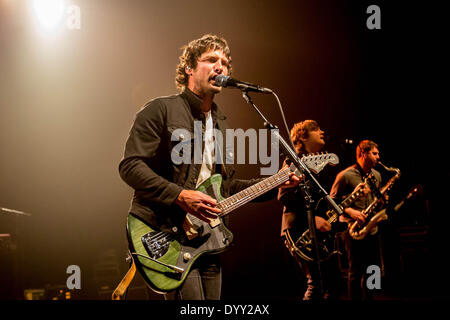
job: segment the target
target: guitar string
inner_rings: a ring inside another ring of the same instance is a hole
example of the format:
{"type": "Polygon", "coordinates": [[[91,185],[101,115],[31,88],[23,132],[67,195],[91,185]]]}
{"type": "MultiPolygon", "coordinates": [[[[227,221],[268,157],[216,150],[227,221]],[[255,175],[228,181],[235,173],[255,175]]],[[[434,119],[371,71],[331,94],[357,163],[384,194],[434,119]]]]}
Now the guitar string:
{"type": "Polygon", "coordinates": [[[249,188],[249,189],[254,192],[252,194],[248,194],[248,190],[245,192],[243,197],[239,199],[237,196],[238,200],[227,205],[227,204],[223,211],[222,215],[225,215],[238,206],[239,206],[266,192],[266,189],[272,188],[273,185],[285,179],[285,177],[281,177],[271,181],[269,185],[267,185],[266,181],[261,181],[265,183],[258,184],[250,187],[249,188]],[[263,188],[262,189],[259,187],[263,186],[263,188]]]}
{"type": "MultiPolygon", "coordinates": [[[[233,198],[238,198],[243,195],[244,195],[245,198],[248,194],[248,189],[256,188],[259,185],[264,185],[267,187],[266,181],[273,180],[277,179],[285,174],[289,171],[290,173],[290,168],[287,168],[282,171],[281,171],[274,176],[268,178],[256,184],[251,186],[236,194],[220,202],[219,205],[221,204],[225,205],[224,210],[228,209],[226,208],[230,206],[231,206],[236,202],[233,202],[233,198]]],[[[273,181],[269,183],[273,184],[273,181]]],[[[240,200],[239,198],[238,201],[240,200]]]]}
{"type": "MultiPolygon", "coordinates": [[[[273,177],[270,177],[252,186],[251,186],[240,192],[220,202],[219,205],[224,205],[223,210],[224,211],[226,211],[236,205],[242,203],[242,200],[245,200],[247,196],[252,196],[253,194],[248,193],[249,189],[254,192],[256,192],[250,189],[254,189],[259,187],[257,186],[264,185],[267,189],[268,185],[264,182],[266,182],[266,180],[272,179],[273,181],[273,177]],[[238,201],[233,202],[234,198],[238,199],[236,200],[238,201]]],[[[274,182],[270,182],[269,186],[273,185],[273,183],[278,181],[275,180],[274,182]]],[[[284,174],[287,172],[285,171],[280,172],[284,174]]]]}
{"type": "MultiPolygon", "coordinates": [[[[223,209],[221,214],[218,215],[221,216],[225,216],[238,207],[250,201],[267,192],[267,185],[266,188],[256,190],[253,194],[248,197],[246,197],[242,198],[228,206],[223,209]]],[[[283,176],[275,180],[271,183],[271,185],[280,184],[286,181],[287,181],[288,175],[287,176],[283,176]]],[[[249,187],[250,188],[254,186],[249,187]]]]}
{"type": "MultiPolygon", "coordinates": [[[[163,246],[168,242],[169,242],[174,239],[173,235],[169,234],[167,234],[166,237],[164,237],[161,239],[156,240],[151,238],[150,240],[152,241],[149,245],[150,251],[151,251],[153,255],[159,255],[163,249],[163,246]],[[164,240],[164,243],[161,245],[157,246],[156,247],[155,242],[161,241],[164,240]]],[[[158,238],[162,233],[164,236],[163,232],[159,232],[158,238]]]]}
{"type": "MultiPolygon", "coordinates": [[[[175,237],[171,234],[160,231],[153,235],[149,237],[150,242],[151,241],[157,241],[161,240],[160,238],[165,236],[170,237],[175,237]]],[[[242,198],[235,202],[230,205],[224,204],[227,206],[223,209],[225,211],[239,204],[244,200],[248,200],[246,198],[242,198]]],[[[283,175],[280,175],[277,179],[270,183],[270,185],[273,185],[274,183],[278,183],[278,181],[283,180],[287,177],[283,176],[287,173],[285,172],[290,169],[288,168],[287,167],[286,171],[282,171],[283,175]]],[[[268,180],[272,178],[273,177],[266,179],[257,184],[249,187],[248,189],[254,188],[258,187],[256,185],[263,185],[267,188],[266,180],[268,180]]],[[[256,193],[252,194],[257,196],[265,189],[258,189],[256,193]]],[[[225,200],[219,203],[219,204],[223,204],[223,202],[229,199],[225,199],[225,200]]]]}
{"type": "Polygon", "coordinates": [[[171,235],[171,234],[166,232],[160,231],[155,234],[149,237],[151,241],[152,240],[158,240],[160,239],[156,239],[158,238],[162,237],[160,236],[171,235]]]}
{"type": "MultiPolygon", "coordinates": [[[[271,189],[274,188],[274,185],[279,185],[284,182],[288,180],[289,176],[287,175],[291,172],[290,168],[287,168],[274,178],[273,176],[262,181],[244,190],[243,189],[243,193],[238,193],[237,195],[241,194],[242,198],[235,202],[229,205],[227,200],[232,200],[230,199],[226,199],[221,203],[226,205],[225,206],[224,210],[220,216],[224,216],[228,214],[232,211],[237,207],[242,205],[250,201],[271,189]],[[249,190],[255,192],[248,197],[249,190]],[[256,188],[256,192],[253,190],[256,188]]],[[[174,234],[166,233],[161,231],[149,237],[149,239],[151,242],[149,245],[152,252],[160,253],[162,245],[172,240],[176,238],[174,234]],[[157,246],[155,245],[162,241],[164,242],[157,246]]]]}
{"type": "MultiPolygon", "coordinates": [[[[291,168],[287,168],[284,172],[283,170],[280,175],[279,174],[275,180],[273,177],[268,178],[255,185],[251,186],[247,189],[243,190],[245,191],[249,189],[257,189],[250,197],[246,197],[242,198],[228,206],[224,209],[220,216],[224,216],[230,212],[236,207],[241,205],[253,199],[266,192],[269,187],[272,188],[272,186],[276,184],[280,184],[287,180],[290,169],[291,168]],[[269,182],[269,184],[266,183],[269,182]]],[[[149,237],[149,241],[153,242],[148,245],[155,247],[155,242],[164,240],[164,242],[170,241],[174,239],[174,235],[160,231],[153,235],[149,237]]]]}
{"type": "Polygon", "coordinates": [[[265,193],[269,189],[275,188],[274,187],[274,185],[279,185],[286,181],[288,177],[286,176],[284,177],[280,177],[273,181],[271,183],[268,188],[266,184],[266,188],[258,189],[251,195],[247,197],[242,198],[225,208],[224,212],[220,215],[226,215],[237,208],[238,207],[252,200],[265,193]]]}
{"type": "MultiPolygon", "coordinates": [[[[347,198],[343,200],[339,206],[343,209],[347,207],[360,196],[361,196],[362,192],[361,188],[358,188],[358,185],[356,188],[347,198]],[[347,202],[350,202],[348,205],[347,202]]],[[[336,221],[337,221],[338,216],[335,212],[332,217],[330,217],[328,221],[329,223],[333,223],[336,221]]]]}
{"type": "Polygon", "coordinates": [[[172,240],[175,238],[174,235],[162,232],[163,231],[161,231],[156,234],[152,236],[148,237],[151,242],[149,245],[154,247],[155,242],[160,242],[162,241],[167,242],[172,240]]]}
{"type": "MultiPolygon", "coordinates": [[[[259,192],[262,190],[258,190],[259,193],[254,197],[248,199],[244,197],[244,198],[238,200],[238,201],[234,203],[228,204],[228,200],[233,197],[239,195],[240,193],[237,194],[233,196],[222,201],[225,205],[225,207],[222,213],[218,215],[220,216],[224,216],[228,214],[232,211],[238,206],[242,205],[252,200],[262,194],[266,192],[266,190],[263,190],[263,192],[259,192]]],[[[333,159],[333,155],[331,154],[324,154],[320,156],[318,160],[316,156],[309,160],[304,158],[301,159],[302,162],[309,162],[313,161],[322,160],[322,158],[328,160],[333,159]]],[[[282,177],[282,179],[287,178],[283,175],[290,172],[291,172],[291,168],[289,167],[278,173],[281,173],[280,177],[282,177]]],[[[279,182],[279,178],[277,177],[275,181],[270,183],[273,185],[274,182],[279,182]]],[[[260,182],[261,183],[265,182],[265,181],[270,179],[274,177],[273,176],[271,177],[266,179],[260,182]]],[[[255,186],[259,184],[259,183],[255,185],[254,186],[255,186]]],[[[253,186],[249,187],[249,188],[253,187],[253,186]]],[[[246,191],[247,189],[243,190],[246,191]]],[[[283,180],[286,181],[288,180],[283,180]]]]}
{"type": "MultiPolygon", "coordinates": [[[[273,176],[262,181],[244,190],[244,197],[235,202],[230,205],[228,203],[231,197],[219,203],[219,204],[224,204],[225,206],[222,213],[218,216],[224,216],[228,214],[232,211],[237,207],[242,205],[254,199],[268,191],[267,189],[275,188],[272,186],[278,183],[278,185],[286,181],[291,170],[290,168],[286,168],[283,172],[282,170],[279,175],[274,179],[273,176]],[[247,198],[248,189],[254,189],[257,188],[256,192],[255,192],[247,198]],[[260,190],[259,186],[264,186],[260,190]],[[268,181],[272,180],[274,181],[268,181]],[[269,182],[269,184],[266,183],[269,182]]],[[[149,240],[154,242],[163,240],[161,239],[160,238],[165,236],[164,240],[167,241],[173,240],[175,237],[174,235],[167,233],[161,231],[149,237],[149,240]]],[[[235,196],[239,195],[241,192],[235,195],[235,196]]]]}

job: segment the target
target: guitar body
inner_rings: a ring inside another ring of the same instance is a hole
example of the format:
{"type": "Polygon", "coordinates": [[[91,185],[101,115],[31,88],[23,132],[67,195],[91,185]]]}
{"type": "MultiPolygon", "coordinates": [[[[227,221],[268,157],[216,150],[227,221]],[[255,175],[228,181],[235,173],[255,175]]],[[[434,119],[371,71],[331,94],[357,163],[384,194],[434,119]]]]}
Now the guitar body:
{"type": "MultiPolygon", "coordinates": [[[[202,255],[222,252],[228,248],[234,238],[230,230],[225,227],[221,219],[213,224],[207,223],[189,214],[187,216],[194,226],[197,235],[190,241],[181,227],[173,229],[174,233],[162,232],[147,224],[130,213],[127,220],[127,232],[130,249],[138,269],[146,282],[155,292],[164,293],[171,291],[180,287],[186,278],[194,262],[202,255]],[[157,262],[181,268],[182,272],[174,270],[157,262]],[[157,260],[156,262],[142,256],[150,257],[157,260]]],[[[213,197],[218,201],[223,199],[220,193],[222,178],[219,174],[215,174],[205,181],[196,189],[213,197]]]]}
{"type": "MultiPolygon", "coordinates": [[[[296,230],[292,228],[287,230],[287,237],[289,242],[291,242],[291,247],[294,252],[302,259],[306,261],[311,262],[315,260],[315,250],[313,246],[311,238],[309,229],[308,229],[302,233],[296,231],[296,230]]],[[[316,230],[317,243],[319,252],[319,258],[321,262],[325,261],[332,257],[335,254],[340,252],[335,250],[335,234],[339,231],[335,229],[338,227],[332,224],[332,230],[327,232],[321,232],[318,230],[316,230]]]]}

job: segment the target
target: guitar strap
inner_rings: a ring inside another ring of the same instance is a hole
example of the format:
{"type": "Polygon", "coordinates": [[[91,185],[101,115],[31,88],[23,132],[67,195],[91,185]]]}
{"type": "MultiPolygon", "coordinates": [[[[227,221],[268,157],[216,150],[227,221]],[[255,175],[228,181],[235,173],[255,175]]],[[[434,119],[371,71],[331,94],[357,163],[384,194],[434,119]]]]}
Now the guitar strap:
{"type": "Polygon", "coordinates": [[[131,260],[131,264],[129,269],[126,274],[121,281],[114,291],[112,295],[112,300],[124,300],[126,295],[127,290],[136,273],[136,266],[134,260],[133,255],[130,254],[131,260]]]}

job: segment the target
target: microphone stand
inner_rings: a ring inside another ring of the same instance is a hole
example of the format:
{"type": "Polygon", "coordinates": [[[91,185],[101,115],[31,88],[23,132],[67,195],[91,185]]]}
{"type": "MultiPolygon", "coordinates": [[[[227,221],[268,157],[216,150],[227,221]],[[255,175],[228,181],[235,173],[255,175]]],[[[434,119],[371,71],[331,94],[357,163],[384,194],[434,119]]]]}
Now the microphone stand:
{"type": "MultiPolygon", "coordinates": [[[[273,133],[280,145],[282,150],[292,162],[302,173],[309,182],[322,194],[325,199],[335,212],[339,215],[343,214],[342,210],[327,193],[312,174],[308,167],[301,161],[292,145],[292,140],[290,147],[288,144],[279,133],[276,126],[272,125],[265,117],[254,103],[246,90],[242,90],[242,95],[245,101],[251,105],[261,117],[264,122],[264,126],[273,133]]],[[[308,184],[304,181],[299,184],[305,201],[311,240],[315,253],[315,261],[317,265],[317,269],[319,278],[319,286],[320,296],[323,297],[323,282],[320,264],[320,258],[316,235],[316,229],[312,209],[313,200],[309,192],[310,186],[306,186],[308,184]]]]}

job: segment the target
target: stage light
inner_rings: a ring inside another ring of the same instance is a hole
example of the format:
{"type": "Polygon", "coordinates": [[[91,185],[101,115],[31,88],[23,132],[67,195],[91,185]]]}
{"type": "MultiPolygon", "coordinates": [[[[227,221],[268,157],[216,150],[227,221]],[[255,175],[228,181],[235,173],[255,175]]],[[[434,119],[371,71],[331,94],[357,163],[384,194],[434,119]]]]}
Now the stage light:
{"type": "Polygon", "coordinates": [[[36,14],[39,22],[45,29],[49,30],[53,29],[62,21],[64,14],[64,0],[33,0],[33,7],[36,14]]]}

